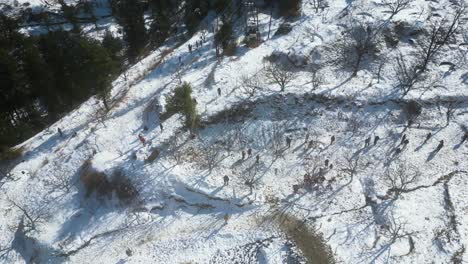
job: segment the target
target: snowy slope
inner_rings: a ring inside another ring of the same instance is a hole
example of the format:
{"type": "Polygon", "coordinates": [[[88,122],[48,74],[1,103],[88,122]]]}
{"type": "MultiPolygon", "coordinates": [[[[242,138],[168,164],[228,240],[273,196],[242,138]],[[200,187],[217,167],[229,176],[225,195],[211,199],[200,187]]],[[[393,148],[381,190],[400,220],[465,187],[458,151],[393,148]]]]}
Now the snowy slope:
{"type": "MultiPolygon", "coordinates": [[[[322,68],[324,83],[315,90],[310,83],[311,73],[303,69],[297,69],[297,78],[282,92],[263,75],[264,57],[274,52],[306,55],[321,62],[322,48],[339,36],[347,19],[340,17],[344,10],[352,10],[350,15],[372,21],[382,21],[389,15],[374,1],[330,1],[330,8],[316,14],[310,1],[304,1],[302,16],[292,23],[294,29],[288,34],[267,39],[269,15],[259,15],[263,41],[258,48],[239,47],[236,56],[217,59],[212,45],[213,35],[209,33],[203,47],[189,54],[187,45],[200,39],[200,32],[181,45],[170,44],[157,50],[129,70],[126,81],[123,75],[116,81],[112,95],[115,101],[112,111],[105,113],[100,102],[92,98],[54,125],[22,144],[26,151],[22,162],[14,167],[1,186],[0,252],[5,263],[26,263],[36,260],[49,263],[292,263],[291,258],[303,263],[307,255],[292,235],[286,235],[280,224],[286,216],[301,220],[308,229],[316,231],[331,249],[337,262],[350,263],[449,263],[457,257],[468,262],[464,249],[468,244],[468,142],[460,143],[461,125],[468,124],[468,86],[461,81],[468,71],[465,46],[453,45],[443,59],[458,63],[452,72],[432,64],[430,71],[439,84],[434,89],[411,91],[403,100],[396,91],[392,61],[396,52],[384,47],[389,63],[383,64],[380,82],[370,68],[361,70],[355,78],[349,79],[350,74],[332,65],[322,68]],[[84,163],[89,160],[94,168],[109,175],[118,169],[127,175],[138,191],[138,202],[124,206],[114,198],[86,197],[80,177],[84,163]],[[166,96],[179,84],[179,77],[191,84],[204,125],[193,140],[183,128],[183,117],[178,114],[161,121],[158,112],[164,109],[166,96]],[[385,174],[403,168],[405,175],[419,175],[399,197],[391,194],[385,174]],[[404,103],[411,98],[421,100],[422,112],[415,124],[407,128],[403,108],[404,103]],[[324,172],[324,181],[312,188],[302,188],[293,194],[293,186],[303,183],[305,173],[320,169],[324,172]],[[242,78],[255,79],[262,88],[251,98],[242,89],[242,78]],[[38,218],[36,229],[22,235],[20,221],[27,223],[29,216],[38,218]],[[400,154],[394,153],[404,133],[409,141],[400,154]],[[155,148],[162,152],[152,164],[144,161],[155,148]],[[242,160],[241,152],[252,148],[252,156],[242,160]],[[445,122],[448,107],[454,110],[450,123],[445,122]],[[143,146],[138,139],[139,132],[150,142],[143,146]],[[444,140],[444,147],[438,152],[434,152],[440,140],[444,140]],[[223,186],[224,175],[230,176],[229,185],[223,186]],[[60,126],[66,135],[61,138],[56,132],[60,126]],[[286,147],[286,135],[293,139],[290,147],[286,147]],[[245,184],[249,179],[255,179],[252,188],[245,184]],[[365,147],[365,140],[371,136],[370,146],[365,147]],[[433,136],[424,143],[428,131],[433,136]],[[381,139],[373,145],[376,134],[381,139]]],[[[450,12],[451,1],[430,2],[417,0],[393,19],[422,23],[429,12],[450,12]]],[[[405,54],[411,50],[411,44],[403,43],[397,47],[405,54]]],[[[272,27],[273,33],[283,21],[274,18],[272,27]]]]}

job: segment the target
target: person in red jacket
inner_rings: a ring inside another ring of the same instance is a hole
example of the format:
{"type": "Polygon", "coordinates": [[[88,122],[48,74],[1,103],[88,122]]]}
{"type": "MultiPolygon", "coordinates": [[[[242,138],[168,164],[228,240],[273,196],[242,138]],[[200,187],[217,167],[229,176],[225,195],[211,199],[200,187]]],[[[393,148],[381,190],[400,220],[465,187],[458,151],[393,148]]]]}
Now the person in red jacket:
{"type": "Polygon", "coordinates": [[[146,144],[146,139],[140,134],[139,133],[138,137],[141,143],[144,145],[146,144]]]}

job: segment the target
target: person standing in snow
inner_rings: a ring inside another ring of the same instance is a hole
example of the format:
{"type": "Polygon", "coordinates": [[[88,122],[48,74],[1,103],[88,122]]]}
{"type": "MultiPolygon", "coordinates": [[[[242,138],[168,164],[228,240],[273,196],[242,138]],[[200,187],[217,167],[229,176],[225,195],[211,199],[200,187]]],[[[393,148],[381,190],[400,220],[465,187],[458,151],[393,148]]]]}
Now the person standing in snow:
{"type": "Polygon", "coordinates": [[[221,96],[221,89],[219,87],[217,90],[219,96],[221,96]]]}
{"type": "Polygon", "coordinates": [[[139,133],[138,137],[141,143],[144,145],[146,144],[146,139],[140,134],[139,133]]]}
{"type": "Polygon", "coordinates": [[[259,154],[257,154],[256,159],[256,164],[259,164],[259,160],[260,158],[259,154]]]}
{"type": "Polygon", "coordinates": [[[192,53],[192,45],[190,44],[188,44],[188,48],[190,53],[192,53]]]}
{"type": "Polygon", "coordinates": [[[307,145],[308,150],[309,149],[313,148],[315,144],[313,140],[310,140],[308,144],[307,145]]]}
{"type": "Polygon", "coordinates": [[[228,186],[229,182],[229,178],[226,174],[223,178],[224,184],[224,186],[228,186]]]}
{"type": "Polygon", "coordinates": [[[374,139],[374,146],[377,144],[380,139],[380,137],[379,136],[375,136],[374,139]]]}
{"type": "Polygon", "coordinates": [[[292,139],[288,136],[287,135],[286,140],[287,148],[290,148],[291,146],[292,139]]]}
{"type": "Polygon", "coordinates": [[[462,140],[460,144],[462,144],[466,141],[468,140],[468,131],[466,131],[462,137],[462,140]]]}
{"type": "Polygon", "coordinates": [[[251,157],[252,155],[252,150],[250,147],[247,151],[248,157],[251,157]]]}
{"type": "Polygon", "coordinates": [[[406,134],[404,134],[401,140],[400,144],[403,144],[406,139],[406,134]]]}
{"type": "Polygon", "coordinates": [[[161,131],[163,131],[163,124],[161,123],[159,124],[161,131]]]}
{"type": "Polygon", "coordinates": [[[227,224],[230,218],[230,215],[226,213],[223,218],[224,218],[225,224],[227,224]]]}
{"type": "Polygon", "coordinates": [[[426,136],[426,138],[424,142],[424,144],[428,141],[429,141],[432,136],[432,134],[430,131],[426,136]]]}
{"type": "Polygon", "coordinates": [[[335,141],[335,137],[333,134],[331,137],[330,145],[332,145],[335,141]]]}
{"type": "Polygon", "coordinates": [[[63,137],[63,133],[61,129],[59,128],[57,129],[60,136],[61,137],[63,137]]]}
{"type": "Polygon", "coordinates": [[[246,153],[243,149],[242,151],[242,160],[246,159],[245,158],[246,153]]]}
{"type": "Polygon", "coordinates": [[[365,147],[368,147],[370,145],[371,137],[368,137],[365,141],[365,147]]]}

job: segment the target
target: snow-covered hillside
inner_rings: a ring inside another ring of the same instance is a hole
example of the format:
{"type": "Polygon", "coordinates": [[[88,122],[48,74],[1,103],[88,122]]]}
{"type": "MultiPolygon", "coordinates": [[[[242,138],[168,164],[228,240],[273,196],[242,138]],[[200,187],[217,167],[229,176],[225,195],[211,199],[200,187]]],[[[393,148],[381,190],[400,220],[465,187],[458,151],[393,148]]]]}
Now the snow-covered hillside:
{"type": "MultiPolygon", "coordinates": [[[[416,50],[415,35],[407,34],[393,47],[388,39],[398,24],[408,31],[429,27],[432,18],[450,18],[460,1],[411,1],[410,5],[389,20],[390,15],[382,1],[352,0],[329,1],[329,7],[316,11],[312,1],[303,0],[302,16],[290,22],[292,31],[284,35],[272,35],[284,21],[280,18],[273,18],[269,40],[269,9],[259,14],[263,42],[257,48],[239,47],[235,56],[218,58],[213,47],[213,32],[209,31],[202,47],[189,52],[188,45],[200,40],[201,32],[197,32],[186,43],[169,43],[136,64],[114,82],[112,110],[105,112],[100,101],[92,98],[58,122],[21,145],[26,153],[0,182],[0,262],[13,263],[334,263],[466,263],[468,259],[468,141],[462,141],[464,125],[468,125],[468,32],[466,11],[453,41],[441,48],[441,55],[431,61],[424,77],[405,96],[398,85],[397,57],[410,58],[416,50]],[[335,63],[327,63],[327,55],[345,30],[356,20],[376,25],[382,37],[375,61],[365,60],[356,75],[335,63]],[[165,110],[167,96],[182,82],[191,83],[203,124],[193,137],[183,126],[183,116],[159,117],[165,110]],[[122,175],[134,189],[135,198],[125,203],[118,199],[116,192],[102,196],[87,193],[82,177],[88,171],[97,171],[89,177],[105,174],[110,183],[122,175]],[[295,74],[283,91],[268,76],[266,57],[272,54],[293,64],[305,64],[290,69],[295,74]],[[159,155],[151,162],[147,160],[156,150],[159,155]],[[138,138],[139,133],[147,140],[144,145],[138,138]],[[64,132],[62,137],[56,132],[59,127],[64,132]],[[229,183],[224,185],[224,175],[229,177],[229,183]]],[[[204,22],[215,23],[212,15],[204,22]]]]}

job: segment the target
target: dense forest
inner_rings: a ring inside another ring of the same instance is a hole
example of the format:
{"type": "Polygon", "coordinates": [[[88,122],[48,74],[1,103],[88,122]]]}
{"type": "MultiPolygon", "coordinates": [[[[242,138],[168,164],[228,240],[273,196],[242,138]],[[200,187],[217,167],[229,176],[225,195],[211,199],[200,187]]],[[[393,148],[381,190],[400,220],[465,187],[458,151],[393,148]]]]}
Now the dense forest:
{"type": "MultiPolygon", "coordinates": [[[[82,25],[93,23],[98,30],[97,22],[100,18],[95,15],[93,1],[78,1],[73,5],[59,0],[56,4],[61,8],[54,11],[44,9],[38,12],[28,8],[9,14],[2,12],[0,18],[0,151],[17,144],[33,135],[55,121],[91,96],[96,95],[103,103],[103,107],[108,110],[109,93],[113,80],[129,66],[138,61],[139,57],[164,43],[175,32],[188,36],[193,33],[210,10],[219,14],[232,5],[230,0],[197,0],[193,1],[167,0],[151,0],[146,2],[137,0],[109,0],[110,14],[121,27],[121,37],[106,31],[100,39],[92,38],[83,33],[81,29],[82,25]],[[41,34],[32,35],[23,33],[21,29],[29,25],[39,25],[43,29],[41,34]],[[63,25],[70,25],[65,31],[63,25]]],[[[228,43],[226,39],[232,34],[232,30],[223,28],[221,36],[217,36],[218,42],[225,48],[228,43]]],[[[282,10],[292,9],[299,1],[282,1],[278,2],[282,10]]],[[[0,5],[1,10],[13,10],[12,6],[0,5]]],[[[265,1],[271,4],[275,1],[265,1]]],[[[227,20],[225,24],[231,26],[227,20]]]]}

